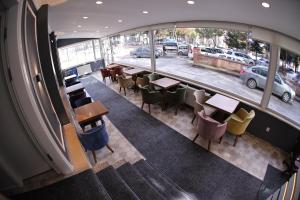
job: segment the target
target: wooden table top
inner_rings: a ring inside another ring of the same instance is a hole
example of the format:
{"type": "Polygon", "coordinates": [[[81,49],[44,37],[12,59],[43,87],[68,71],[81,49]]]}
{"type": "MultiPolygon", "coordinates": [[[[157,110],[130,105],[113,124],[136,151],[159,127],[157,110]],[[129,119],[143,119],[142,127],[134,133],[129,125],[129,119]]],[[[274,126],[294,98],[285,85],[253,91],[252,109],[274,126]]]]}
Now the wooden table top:
{"type": "Polygon", "coordinates": [[[115,68],[116,67],[121,67],[121,65],[117,64],[111,64],[107,66],[106,67],[106,68],[111,69],[115,68]]]}
{"type": "Polygon", "coordinates": [[[79,124],[84,123],[98,119],[102,116],[108,113],[108,109],[104,106],[98,101],[96,101],[79,107],[74,109],[75,113],[75,117],[79,124]]]}
{"type": "Polygon", "coordinates": [[[84,87],[82,83],[79,83],[68,87],[67,86],[65,90],[67,94],[78,91],[79,90],[85,89],[84,88],[84,87]]]}
{"type": "Polygon", "coordinates": [[[180,81],[174,80],[175,79],[166,78],[162,78],[154,81],[149,82],[157,86],[161,87],[165,89],[168,89],[175,86],[180,84],[180,81]]]}
{"type": "Polygon", "coordinates": [[[64,76],[64,80],[66,80],[66,81],[70,79],[73,79],[77,77],[77,75],[73,74],[65,77],[64,76]]]}
{"type": "Polygon", "coordinates": [[[239,101],[228,97],[220,94],[216,94],[213,96],[205,102],[206,104],[218,109],[219,109],[226,112],[230,114],[234,112],[239,103],[239,101]]]}
{"type": "Polygon", "coordinates": [[[127,70],[125,71],[124,69],[124,73],[133,76],[131,75],[136,75],[144,72],[146,70],[143,69],[135,68],[133,69],[127,70]]]}

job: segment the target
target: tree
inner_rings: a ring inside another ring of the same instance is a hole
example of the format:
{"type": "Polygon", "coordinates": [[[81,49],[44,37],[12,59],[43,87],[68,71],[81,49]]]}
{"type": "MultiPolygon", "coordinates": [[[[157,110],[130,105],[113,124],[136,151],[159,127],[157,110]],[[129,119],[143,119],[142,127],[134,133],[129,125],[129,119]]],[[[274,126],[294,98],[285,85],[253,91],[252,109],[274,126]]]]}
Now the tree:
{"type": "Polygon", "coordinates": [[[212,39],[213,40],[214,48],[217,44],[217,37],[219,37],[223,35],[224,33],[225,32],[221,29],[211,28],[196,28],[195,31],[200,37],[208,39],[212,39]]]}
{"type": "Polygon", "coordinates": [[[260,53],[261,54],[263,50],[263,48],[262,48],[260,43],[258,42],[260,41],[255,40],[251,43],[250,48],[250,50],[254,52],[255,52],[256,60],[257,62],[257,54],[260,53]]]}
{"type": "Polygon", "coordinates": [[[248,34],[237,31],[228,31],[226,34],[224,43],[225,42],[229,48],[244,49],[246,48],[247,40],[247,35],[248,34]]]}

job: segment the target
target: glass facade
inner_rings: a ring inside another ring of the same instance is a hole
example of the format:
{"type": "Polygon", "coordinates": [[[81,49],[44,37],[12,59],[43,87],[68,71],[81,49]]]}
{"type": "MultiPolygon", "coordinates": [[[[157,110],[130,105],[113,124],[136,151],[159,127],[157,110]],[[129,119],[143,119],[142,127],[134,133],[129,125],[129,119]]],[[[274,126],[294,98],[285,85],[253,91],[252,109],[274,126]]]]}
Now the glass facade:
{"type": "Polygon", "coordinates": [[[111,38],[111,42],[113,50],[114,61],[119,63],[122,64],[141,67],[147,68],[151,69],[151,55],[150,44],[149,35],[148,31],[144,32],[140,32],[127,35],[119,35],[112,37],[111,38]]]}

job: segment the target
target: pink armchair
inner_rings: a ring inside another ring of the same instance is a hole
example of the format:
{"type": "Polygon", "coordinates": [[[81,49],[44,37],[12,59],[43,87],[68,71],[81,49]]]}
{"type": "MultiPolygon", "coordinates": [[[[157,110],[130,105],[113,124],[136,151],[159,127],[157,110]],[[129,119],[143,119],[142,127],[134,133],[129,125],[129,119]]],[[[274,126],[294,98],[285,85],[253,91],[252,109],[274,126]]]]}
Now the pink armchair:
{"type": "Polygon", "coordinates": [[[194,143],[197,138],[198,138],[199,134],[202,138],[210,140],[208,142],[208,150],[210,150],[211,140],[215,140],[219,139],[220,140],[219,143],[221,142],[222,138],[225,133],[227,125],[227,122],[226,122],[222,124],[208,116],[207,114],[206,116],[203,110],[202,111],[197,113],[198,122],[197,125],[197,134],[193,140],[194,143]]]}

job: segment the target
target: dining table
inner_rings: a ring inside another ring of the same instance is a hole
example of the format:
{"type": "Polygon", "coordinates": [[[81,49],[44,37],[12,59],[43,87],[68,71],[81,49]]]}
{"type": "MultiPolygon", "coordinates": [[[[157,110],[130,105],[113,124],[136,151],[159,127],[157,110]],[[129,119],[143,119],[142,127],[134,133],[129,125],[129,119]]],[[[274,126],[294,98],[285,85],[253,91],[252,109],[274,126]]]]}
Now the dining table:
{"type": "Polygon", "coordinates": [[[165,90],[166,92],[166,90],[176,86],[180,84],[180,81],[175,80],[170,78],[165,77],[165,78],[158,79],[153,81],[150,81],[150,83],[159,87],[163,88],[163,90],[165,90]]]}
{"type": "Polygon", "coordinates": [[[78,83],[78,84],[73,85],[65,88],[65,92],[70,95],[73,93],[74,93],[84,90],[85,88],[82,83],[78,83]]]}
{"type": "Polygon", "coordinates": [[[206,104],[217,109],[222,111],[223,112],[228,114],[232,114],[236,109],[239,103],[239,101],[235,99],[225,96],[221,94],[215,94],[204,103],[206,104]]]}

